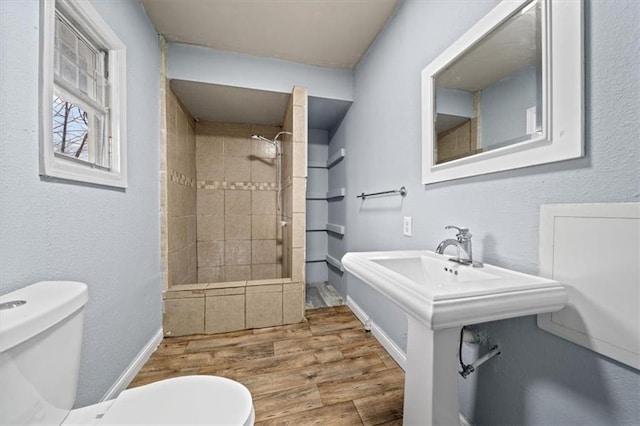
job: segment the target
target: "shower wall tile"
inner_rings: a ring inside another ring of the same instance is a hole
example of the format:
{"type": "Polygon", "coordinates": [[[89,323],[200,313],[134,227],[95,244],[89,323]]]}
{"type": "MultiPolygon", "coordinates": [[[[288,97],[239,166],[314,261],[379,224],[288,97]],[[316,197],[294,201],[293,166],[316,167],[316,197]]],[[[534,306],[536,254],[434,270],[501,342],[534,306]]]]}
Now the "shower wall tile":
{"type": "Polygon", "coordinates": [[[205,297],[200,298],[165,299],[165,308],[163,329],[166,335],[173,335],[177,336],[189,334],[204,333],[204,307],[205,297]]]}
{"type": "Polygon", "coordinates": [[[294,142],[292,145],[293,165],[292,168],[292,177],[307,177],[307,147],[305,143],[298,142],[294,142]]]}
{"type": "Polygon", "coordinates": [[[224,274],[223,267],[199,267],[198,270],[197,283],[212,283],[225,281],[224,278],[224,274]]]}
{"type": "Polygon", "coordinates": [[[197,217],[197,241],[220,241],[225,239],[224,230],[224,216],[202,215],[197,217]]]}
{"type": "Polygon", "coordinates": [[[255,265],[258,264],[276,264],[276,239],[271,240],[254,240],[251,242],[252,246],[251,253],[251,263],[255,265]]]}
{"type": "Polygon", "coordinates": [[[244,281],[251,280],[251,265],[229,265],[224,267],[225,281],[244,281]]]}
{"type": "Polygon", "coordinates": [[[306,144],[308,128],[307,123],[307,119],[306,108],[302,106],[298,105],[293,105],[293,138],[292,136],[294,142],[301,142],[306,144]]]}
{"type": "Polygon", "coordinates": [[[291,250],[291,279],[294,281],[300,281],[304,282],[305,276],[305,257],[304,248],[295,248],[291,250]]]}
{"type": "Polygon", "coordinates": [[[246,294],[246,327],[251,328],[266,327],[280,325],[282,324],[282,291],[277,292],[265,293],[256,293],[246,294]]]}
{"type": "Polygon", "coordinates": [[[276,191],[252,191],[251,212],[254,215],[261,215],[276,214],[276,191]]]}
{"type": "Polygon", "coordinates": [[[277,167],[275,159],[263,158],[257,157],[251,161],[251,182],[276,182],[277,178],[277,167]]]}
{"type": "Polygon", "coordinates": [[[223,181],[224,177],[223,136],[206,135],[196,134],[196,170],[197,180],[223,181]]]}
{"type": "Polygon", "coordinates": [[[273,264],[257,264],[259,265],[253,264],[252,267],[252,275],[251,280],[268,279],[273,279],[277,278],[277,266],[274,262],[273,264]]]}
{"type": "Polygon", "coordinates": [[[227,182],[242,181],[251,181],[251,164],[248,158],[249,153],[244,157],[224,156],[224,178],[227,182]]]}
{"type": "Polygon", "coordinates": [[[224,220],[225,220],[225,241],[236,240],[251,240],[251,215],[226,215],[224,220]]]}
{"type": "Polygon", "coordinates": [[[302,289],[295,289],[297,290],[285,291],[283,293],[283,323],[287,324],[301,322],[304,318],[304,303],[305,297],[302,289]]]}
{"type": "Polygon", "coordinates": [[[251,210],[251,192],[242,190],[226,190],[225,193],[225,215],[244,215],[248,214],[251,210]]]}
{"type": "Polygon", "coordinates": [[[166,146],[163,155],[166,159],[162,164],[166,181],[166,189],[164,206],[166,213],[163,225],[166,238],[167,253],[165,258],[168,280],[168,286],[184,284],[197,279],[197,232],[195,175],[196,171],[195,160],[195,135],[193,119],[171,90],[167,88],[165,92],[166,146]]]}
{"type": "Polygon", "coordinates": [[[223,216],[225,209],[225,191],[221,190],[211,190],[197,189],[197,215],[212,215],[223,216]]]}
{"type": "MultiPolygon", "coordinates": [[[[215,123],[203,121],[197,123],[195,135],[195,186],[197,223],[195,229],[198,250],[205,250],[197,257],[204,262],[197,265],[197,282],[215,282],[272,278],[282,276],[282,228],[277,226],[279,215],[276,208],[276,172],[275,147],[269,143],[250,139],[250,134],[258,134],[273,140],[281,127],[227,123],[215,123]],[[223,254],[220,260],[220,249],[223,254]]],[[[289,160],[292,152],[291,137],[284,135],[280,138],[289,144],[289,160]]],[[[189,127],[184,125],[175,131],[189,135],[189,127]]],[[[187,235],[192,233],[191,225],[187,225],[187,235]]],[[[186,193],[179,198],[188,202],[186,193]]]]}
{"type": "Polygon", "coordinates": [[[292,223],[291,227],[292,231],[291,239],[293,248],[301,248],[305,247],[305,239],[306,233],[305,229],[306,215],[303,213],[293,213],[292,223]]]}
{"type": "MultiPolygon", "coordinates": [[[[224,265],[251,265],[251,240],[227,240],[225,243],[225,252],[224,265]]],[[[249,276],[250,274],[250,268],[249,270],[249,276]]],[[[237,280],[235,277],[233,280],[237,280]]]]}
{"type": "Polygon", "coordinates": [[[293,188],[292,213],[305,213],[306,209],[306,178],[293,178],[293,188]]]}
{"type": "Polygon", "coordinates": [[[251,130],[250,125],[230,123],[225,123],[224,128],[224,156],[232,156],[247,157],[251,155],[252,149],[251,130]]]}
{"type": "Polygon", "coordinates": [[[225,241],[214,241],[212,242],[197,242],[197,257],[198,261],[197,263],[199,267],[214,266],[221,266],[224,264],[225,254],[225,241]]]}
{"type": "Polygon", "coordinates": [[[252,226],[251,237],[253,240],[268,239],[276,239],[276,215],[252,215],[251,218],[252,222],[252,226]]]}
{"type": "Polygon", "coordinates": [[[205,310],[205,333],[219,333],[245,329],[245,294],[238,295],[230,295],[210,297],[206,297],[205,310]]]}

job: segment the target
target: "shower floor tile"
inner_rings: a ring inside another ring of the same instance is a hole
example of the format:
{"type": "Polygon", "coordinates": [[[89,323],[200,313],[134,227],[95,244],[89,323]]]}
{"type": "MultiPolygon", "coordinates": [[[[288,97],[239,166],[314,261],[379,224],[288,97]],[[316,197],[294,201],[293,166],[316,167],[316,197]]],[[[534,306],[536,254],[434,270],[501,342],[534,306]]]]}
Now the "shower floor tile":
{"type": "Polygon", "coordinates": [[[306,283],[306,309],[312,309],[324,307],[330,307],[343,305],[345,304],[344,300],[336,290],[327,282],[306,283]]]}

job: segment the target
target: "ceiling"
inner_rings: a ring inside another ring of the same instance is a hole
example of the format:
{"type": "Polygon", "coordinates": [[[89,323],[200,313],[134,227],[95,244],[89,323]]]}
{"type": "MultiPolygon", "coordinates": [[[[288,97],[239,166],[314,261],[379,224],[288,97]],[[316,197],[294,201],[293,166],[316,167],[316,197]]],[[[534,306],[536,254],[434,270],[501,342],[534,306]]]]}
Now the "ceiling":
{"type": "Polygon", "coordinates": [[[158,33],[164,35],[168,41],[198,45],[257,56],[274,58],[311,65],[348,69],[354,68],[397,7],[401,0],[152,0],[142,0],[143,5],[158,33]]]}
{"type": "MultiPolygon", "coordinates": [[[[171,42],[192,44],[256,56],[274,58],[310,65],[346,69],[355,67],[398,6],[401,0],[141,0],[144,7],[157,32],[171,42]]],[[[281,125],[288,100],[288,94],[188,81],[172,80],[170,86],[196,119],[274,125],[281,125]]],[[[310,97],[309,101],[308,124],[310,128],[334,130],[345,115],[351,103],[347,101],[310,97]]]]}
{"type": "Polygon", "coordinates": [[[473,92],[484,89],[529,65],[540,65],[542,58],[541,35],[541,7],[539,1],[528,6],[501,25],[458,59],[446,67],[437,77],[436,82],[437,86],[473,92]]]}

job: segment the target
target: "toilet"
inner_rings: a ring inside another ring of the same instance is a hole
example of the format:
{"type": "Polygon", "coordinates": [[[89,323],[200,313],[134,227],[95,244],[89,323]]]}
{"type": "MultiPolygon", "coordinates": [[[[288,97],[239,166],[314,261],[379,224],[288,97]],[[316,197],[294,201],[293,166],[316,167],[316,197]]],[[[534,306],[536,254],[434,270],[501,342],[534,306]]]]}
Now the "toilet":
{"type": "Polygon", "coordinates": [[[80,360],[84,307],[88,299],[87,287],[83,282],[48,281],[36,283],[0,297],[0,425],[32,425],[147,424],[254,425],[255,415],[250,392],[242,384],[222,377],[206,376],[187,376],[168,379],[124,391],[115,399],[72,410],[75,400],[80,360]]]}

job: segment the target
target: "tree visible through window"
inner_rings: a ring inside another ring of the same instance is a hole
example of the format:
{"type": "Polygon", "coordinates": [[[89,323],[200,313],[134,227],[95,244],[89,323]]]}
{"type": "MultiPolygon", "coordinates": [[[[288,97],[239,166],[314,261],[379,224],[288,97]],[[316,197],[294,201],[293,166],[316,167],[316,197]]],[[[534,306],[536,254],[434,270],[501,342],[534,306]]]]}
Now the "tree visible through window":
{"type": "Polygon", "coordinates": [[[70,102],[65,101],[59,97],[53,96],[53,137],[54,151],[63,154],[88,161],[88,141],[89,131],[88,114],[79,107],[70,102]]]}

